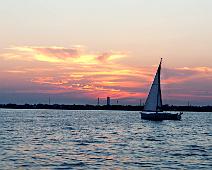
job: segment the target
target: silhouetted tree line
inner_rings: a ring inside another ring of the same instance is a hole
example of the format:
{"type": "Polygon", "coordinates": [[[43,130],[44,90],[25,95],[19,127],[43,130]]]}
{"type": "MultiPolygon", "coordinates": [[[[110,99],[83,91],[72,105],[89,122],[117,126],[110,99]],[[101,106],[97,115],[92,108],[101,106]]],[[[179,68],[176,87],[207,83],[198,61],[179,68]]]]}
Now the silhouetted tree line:
{"type": "MultiPolygon", "coordinates": [[[[51,105],[45,104],[26,104],[22,105],[12,104],[0,104],[0,108],[17,109],[48,109],[67,110],[115,110],[134,111],[143,111],[143,106],[122,105],[109,105],[111,106],[105,105],[100,105],[102,106],[96,105],[73,105],[55,104],[51,105]]],[[[163,110],[166,111],[186,111],[205,112],[212,112],[212,106],[185,106],[163,105],[163,110]]]]}

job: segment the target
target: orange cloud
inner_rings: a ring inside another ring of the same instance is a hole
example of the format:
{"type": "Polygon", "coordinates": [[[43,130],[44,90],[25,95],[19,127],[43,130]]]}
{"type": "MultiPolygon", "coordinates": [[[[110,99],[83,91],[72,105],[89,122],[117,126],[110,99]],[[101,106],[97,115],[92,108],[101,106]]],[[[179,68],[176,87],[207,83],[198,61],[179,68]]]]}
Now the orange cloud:
{"type": "MultiPolygon", "coordinates": [[[[146,97],[156,70],[156,66],[150,67],[135,67],[119,63],[120,59],[127,57],[127,54],[120,52],[115,52],[111,51],[107,52],[97,52],[93,53],[87,52],[81,47],[73,47],[69,48],[61,47],[33,47],[25,46],[23,47],[14,47],[9,49],[7,53],[3,54],[3,58],[7,63],[19,61],[17,65],[7,66],[2,74],[9,75],[16,75],[12,77],[19,83],[18,79],[21,79],[23,83],[29,84],[27,89],[18,89],[19,92],[34,93],[32,92],[49,93],[73,93],[77,92],[80,96],[92,98],[110,96],[114,98],[144,98],[146,97]],[[33,89],[29,90],[32,85],[33,89]]],[[[182,68],[162,68],[162,86],[165,90],[163,96],[167,99],[171,98],[180,99],[183,95],[188,97],[197,98],[201,96],[208,96],[211,92],[210,88],[200,83],[198,79],[201,79],[202,82],[206,81],[212,84],[212,68],[206,67],[198,67],[192,68],[184,67],[182,68]],[[202,86],[209,93],[200,92],[202,86]]]]}
{"type": "Polygon", "coordinates": [[[79,48],[72,48],[56,47],[32,47],[30,48],[34,50],[34,52],[37,52],[41,54],[42,55],[55,57],[60,58],[68,58],[77,57],[79,52],[79,48]]]}
{"type": "Polygon", "coordinates": [[[68,48],[52,46],[54,47],[44,47],[24,46],[22,47],[16,47],[8,48],[8,50],[12,50],[12,53],[11,51],[3,55],[5,59],[12,60],[12,59],[16,60],[31,61],[35,60],[36,61],[46,62],[55,63],[73,63],[86,65],[90,65],[107,62],[121,58],[125,56],[125,54],[118,52],[108,52],[100,54],[96,53],[97,54],[85,53],[81,46],[74,47],[68,48]]]}

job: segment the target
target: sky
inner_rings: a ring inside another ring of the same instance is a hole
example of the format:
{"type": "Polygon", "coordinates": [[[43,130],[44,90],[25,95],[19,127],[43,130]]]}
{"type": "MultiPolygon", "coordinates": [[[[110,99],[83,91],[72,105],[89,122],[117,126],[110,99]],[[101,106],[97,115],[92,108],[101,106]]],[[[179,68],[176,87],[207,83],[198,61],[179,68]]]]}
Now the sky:
{"type": "Polygon", "coordinates": [[[161,57],[163,57],[161,77],[163,102],[165,104],[185,105],[189,103],[195,105],[212,105],[212,19],[212,0],[110,0],[12,0],[0,0],[0,26],[0,103],[48,103],[49,96],[52,103],[77,104],[96,104],[98,96],[101,104],[105,104],[105,97],[110,96],[114,105],[118,99],[120,104],[129,104],[138,105],[140,101],[145,102],[149,89],[161,57]]]}

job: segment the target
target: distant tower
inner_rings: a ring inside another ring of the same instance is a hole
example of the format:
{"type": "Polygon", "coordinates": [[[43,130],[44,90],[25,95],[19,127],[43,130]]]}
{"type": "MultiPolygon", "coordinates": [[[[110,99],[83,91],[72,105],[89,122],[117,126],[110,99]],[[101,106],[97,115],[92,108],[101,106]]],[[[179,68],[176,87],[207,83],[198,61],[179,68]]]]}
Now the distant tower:
{"type": "Polygon", "coordinates": [[[140,107],[142,104],[142,100],[140,98],[140,107]]]}
{"type": "Polygon", "coordinates": [[[100,99],[98,98],[97,103],[98,107],[100,104],[100,99]]]}
{"type": "Polygon", "coordinates": [[[107,106],[110,106],[110,97],[107,97],[107,106]]]}
{"type": "Polygon", "coordinates": [[[119,100],[117,100],[117,106],[119,104],[119,100]]]}

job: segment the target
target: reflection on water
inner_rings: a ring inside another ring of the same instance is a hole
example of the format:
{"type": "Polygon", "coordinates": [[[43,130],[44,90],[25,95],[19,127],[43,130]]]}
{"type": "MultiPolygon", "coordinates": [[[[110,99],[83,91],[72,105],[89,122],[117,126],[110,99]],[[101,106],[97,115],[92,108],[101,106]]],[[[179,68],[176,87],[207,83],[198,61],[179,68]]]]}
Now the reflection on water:
{"type": "Polygon", "coordinates": [[[14,169],[18,168],[27,169],[117,169],[139,169],[143,168],[182,169],[199,169],[203,168],[210,169],[212,165],[212,113],[184,113],[182,121],[171,121],[153,122],[140,119],[139,112],[107,111],[68,111],[46,110],[12,110],[0,109],[0,167],[3,169],[14,169]]]}

